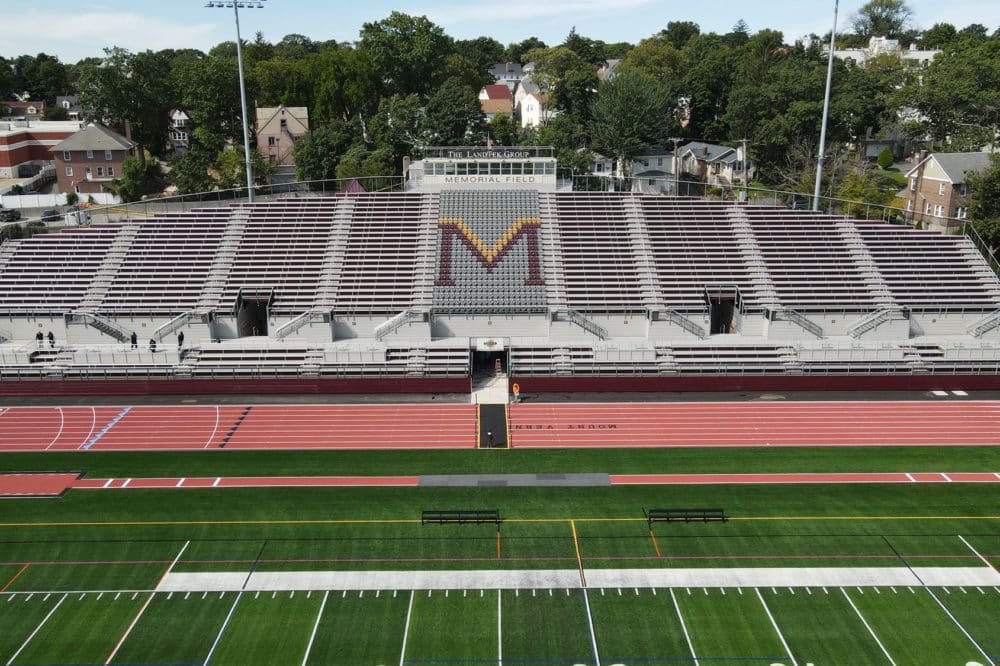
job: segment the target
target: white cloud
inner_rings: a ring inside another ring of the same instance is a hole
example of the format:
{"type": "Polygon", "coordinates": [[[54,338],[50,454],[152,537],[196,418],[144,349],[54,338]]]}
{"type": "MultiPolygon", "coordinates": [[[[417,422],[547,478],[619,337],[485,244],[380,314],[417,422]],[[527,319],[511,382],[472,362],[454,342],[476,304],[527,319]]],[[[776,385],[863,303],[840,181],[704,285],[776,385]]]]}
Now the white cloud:
{"type": "Polygon", "coordinates": [[[73,15],[64,13],[31,10],[20,13],[10,12],[5,15],[3,55],[7,57],[42,52],[58,56],[63,62],[72,63],[86,57],[101,56],[105,47],[117,46],[133,51],[190,48],[204,49],[222,39],[212,40],[218,29],[214,23],[176,22],[172,19],[141,15],[136,13],[117,13],[92,12],[73,15]]]}

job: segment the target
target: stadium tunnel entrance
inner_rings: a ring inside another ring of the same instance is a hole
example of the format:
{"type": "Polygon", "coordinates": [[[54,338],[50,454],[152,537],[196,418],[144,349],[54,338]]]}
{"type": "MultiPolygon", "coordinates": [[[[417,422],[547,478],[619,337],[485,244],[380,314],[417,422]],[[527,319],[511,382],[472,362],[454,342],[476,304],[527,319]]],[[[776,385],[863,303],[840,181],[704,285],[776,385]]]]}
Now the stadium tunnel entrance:
{"type": "Polygon", "coordinates": [[[274,289],[266,289],[240,290],[234,310],[237,321],[237,333],[239,337],[268,336],[269,308],[273,299],[274,289]]]}
{"type": "Polygon", "coordinates": [[[734,334],[739,332],[739,324],[743,306],[742,299],[738,286],[705,286],[705,299],[709,310],[710,326],[709,335],[734,334]]]}
{"type": "Polygon", "coordinates": [[[498,375],[507,373],[509,365],[509,353],[505,339],[492,338],[477,339],[472,350],[471,369],[473,375],[486,374],[494,374],[498,375]]]}

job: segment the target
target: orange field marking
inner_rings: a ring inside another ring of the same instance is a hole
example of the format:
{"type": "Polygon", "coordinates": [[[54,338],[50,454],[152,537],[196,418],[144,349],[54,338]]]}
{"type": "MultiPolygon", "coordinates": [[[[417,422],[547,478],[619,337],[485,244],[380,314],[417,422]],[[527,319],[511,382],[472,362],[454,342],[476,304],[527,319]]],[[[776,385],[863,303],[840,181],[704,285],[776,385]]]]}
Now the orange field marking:
{"type": "Polygon", "coordinates": [[[25,563],[19,571],[0,589],[0,593],[5,592],[24,572],[30,565],[30,563],[25,563]]]}
{"type": "Polygon", "coordinates": [[[651,529],[649,531],[653,546],[657,557],[662,557],[661,553],[654,535],[653,531],[651,529]]]}

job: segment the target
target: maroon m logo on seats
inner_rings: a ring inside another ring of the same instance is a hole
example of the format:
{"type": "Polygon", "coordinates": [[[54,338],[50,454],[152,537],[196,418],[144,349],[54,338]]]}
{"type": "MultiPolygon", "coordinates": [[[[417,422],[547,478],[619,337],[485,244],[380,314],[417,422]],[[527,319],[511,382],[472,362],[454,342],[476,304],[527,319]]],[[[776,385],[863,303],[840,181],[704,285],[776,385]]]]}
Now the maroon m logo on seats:
{"type": "Polygon", "coordinates": [[[527,241],[528,263],[528,275],[524,282],[524,286],[543,285],[538,238],[538,232],[541,222],[540,218],[519,218],[506,230],[492,247],[488,247],[464,222],[463,218],[439,218],[439,228],[441,232],[439,274],[435,282],[435,286],[455,286],[452,276],[452,257],[453,239],[458,238],[478,260],[488,273],[492,273],[493,269],[504,260],[509,251],[523,235],[527,241]]]}

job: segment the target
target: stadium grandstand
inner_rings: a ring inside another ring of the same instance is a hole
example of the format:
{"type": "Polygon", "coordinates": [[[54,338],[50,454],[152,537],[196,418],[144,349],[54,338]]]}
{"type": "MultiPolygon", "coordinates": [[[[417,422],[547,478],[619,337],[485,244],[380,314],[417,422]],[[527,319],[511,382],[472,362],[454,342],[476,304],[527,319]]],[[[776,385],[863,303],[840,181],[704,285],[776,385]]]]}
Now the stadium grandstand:
{"type": "Polygon", "coordinates": [[[525,391],[885,388],[983,388],[1000,386],[1000,280],[970,239],[902,226],[744,202],[606,192],[558,191],[551,149],[445,148],[413,166],[406,192],[366,192],[241,203],[70,229],[2,243],[0,253],[0,393],[391,392],[468,392],[475,370],[499,368],[525,391]]]}

